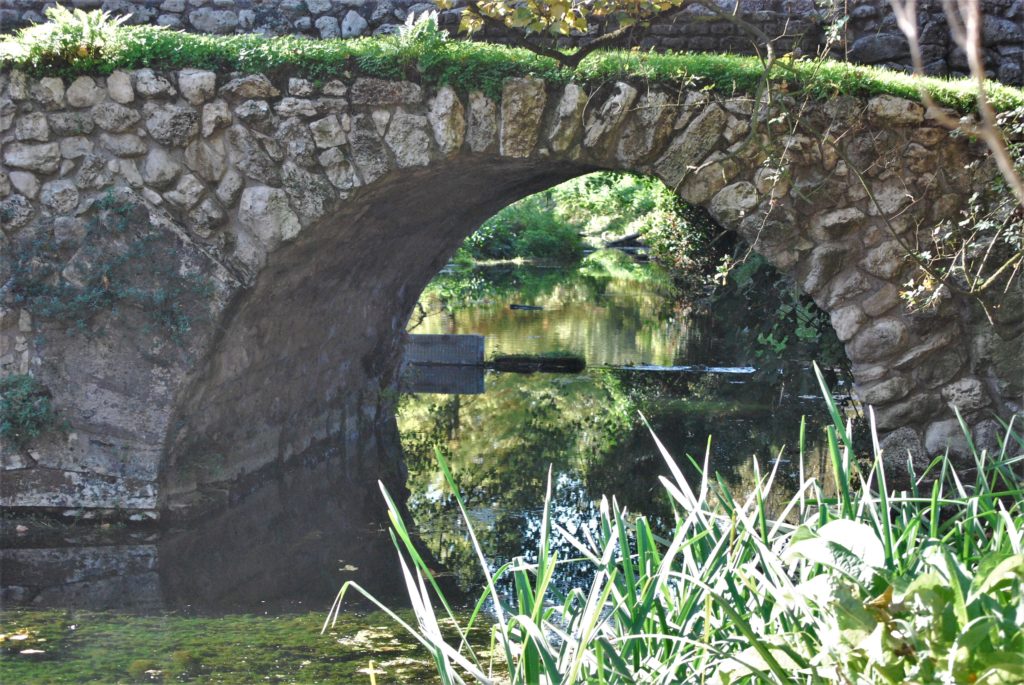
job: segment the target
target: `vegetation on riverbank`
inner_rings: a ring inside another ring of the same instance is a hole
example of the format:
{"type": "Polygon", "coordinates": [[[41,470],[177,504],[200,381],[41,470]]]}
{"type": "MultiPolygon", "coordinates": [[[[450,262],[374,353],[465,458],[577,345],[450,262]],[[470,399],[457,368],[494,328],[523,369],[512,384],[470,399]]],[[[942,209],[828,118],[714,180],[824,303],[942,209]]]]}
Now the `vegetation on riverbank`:
{"type": "MultiPolygon", "coordinates": [[[[462,639],[446,640],[437,626],[450,611],[431,570],[417,552],[399,509],[389,501],[394,537],[417,619],[416,625],[393,616],[429,650],[444,683],[508,681],[515,683],[758,682],[1011,683],[1024,679],[1024,628],[1019,617],[1024,614],[1024,440],[1011,422],[994,453],[971,445],[972,468],[957,469],[941,454],[920,474],[908,462],[905,489],[887,480],[900,473],[901,458],[878,451],[861,461],[855,453],[852,438],[819,375],[834,422],[826,427],[833,482],[809,477],[780,511],[765,506],[775,486],[776,470],[764,471],[752,496],[740,502],[704,463],[699,481],[688,479],[662,447],[672,477],[661,480],[676,514],[673,528],[661,536],[643,516],[632,518],[613,501],[603,500],[597,530],[570,532],[551,519],[551,477],[536,554],[495,568],[485,558],[473,532],[474,523],[446,460],[438,454],[439,464],[459,506],[486,580],[474,613],[464,630],[491,618],[481,610],[492,605],[496,622],[491,631],[504,659],[495,662],[462,639]],[[551,580],[557,568],[567,564],[585,568],[592,581],[563,593],[551,580]],[[553,551],[556,539],[575,548],[572,557],[561,557],[553,551]],[[502,583],[511,583],[512,592],[500,592],[502,583]]],[[[346,584],[325,627],[329,627],[347,592],[360,588],[346,584]]]]}
{"type": "Polygon", "coordinates": [[[328,635],[317,635],[323,619],[322,610],[279,616],[240,614],[213,617],[172,614],[141,616],[128,613],[59,609],[20,609],[6,606],[0,617],[0,682],[21,685],[166,683],[184,682],[247,685],[257,682],[284,683],[369,683],[370,657],[379,682],[434,682],[432,663],[409,640],[389,627],[381,613],[348,613],[328,635]]]}
{"type": "MultiPolygon", "coordinates": [[[[68,16],[0,38],[0,69],[19,68],[40,76],[106,74],[118,69],[152,68],[159,69],[199,68],[224,73],[235,71],[267,74],[273,78],[297,74],[313,79],[349,79],[359,74],[390,79],[412,79],[431,86],[449,84],[463,91],[481,90],[492,97],[500,97],[502,80],[511,76],[537,76],[555,84],[574,81],[597,84],[616,79],[708,86],[727,94],[756,91],[765,75],[763,65],[757,58],[734,55],[691,53],[649,53],[630,51],[603,51],[592,54],[574,69],[563,68],[554,60],[523,49],[452,39],[436,28],[411,30],[399,35],[349,40],[315,40],[290,36],[270,37],[255,35],[210,36],[171,31],[155,26],[128,26],[96,21],[97,11],[85,19],[68,16]]],[[[939,103],[967,113],[976,103],[976,83],[966,79],[916,78],[900,72],[833,61],[778,59],[770,77],[790,92],[801,89],[816,97],[886,93],[919,101],[921,85],[939,103]]],[[[998,111],[1024,106],[1024,90],[989,82],[989,98],[998,111]]]]}

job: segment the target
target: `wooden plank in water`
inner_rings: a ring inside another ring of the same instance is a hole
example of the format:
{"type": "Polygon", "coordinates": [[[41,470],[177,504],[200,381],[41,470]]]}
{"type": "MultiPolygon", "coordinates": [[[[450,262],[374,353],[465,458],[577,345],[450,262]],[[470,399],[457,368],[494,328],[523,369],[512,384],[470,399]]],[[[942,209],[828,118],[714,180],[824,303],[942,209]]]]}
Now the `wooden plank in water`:
{"type": "Polygon", "coordinates": [[[424,335],[409,335],[406,343],[404,359],[406,364],[454,365],[466,366],[482,366],[484,358],[484,335],[456,335],[452,334],[424,335]]]}
{"type": "Polygon", "coordinates": [[[484,367],[480,365],[428,364],[409,364],[404,367],[400,383],[401,392],[416,393],[459,394],[484,394],[484,367]]]}

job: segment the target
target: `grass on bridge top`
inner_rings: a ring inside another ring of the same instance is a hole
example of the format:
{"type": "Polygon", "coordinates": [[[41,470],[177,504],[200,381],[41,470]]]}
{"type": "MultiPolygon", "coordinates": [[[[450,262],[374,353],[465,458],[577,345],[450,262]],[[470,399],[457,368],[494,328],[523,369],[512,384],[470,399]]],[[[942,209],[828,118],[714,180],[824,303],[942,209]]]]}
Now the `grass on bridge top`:
{"type": "MultiPolygon", "coordinates": [[[[224,36],[190,34],[149,26],[110,26],[102,45],[83,46],[69,39],[69,33],[49,23],[0,37],[0,70],[23,69],[36,76],[103,75],[118,69],[152,68],[157,69],[199,68],[221,72],[265,73],[272,78],[297,75],[318,81],[336,78],[350,79],[360,75],[417,81],[427,86],[450,85],[462,91],[481,90],[493,98],[500,97],[502,80],[514,76],[536,76],[554,83],[574,81],[592,84],[618,79],[708,87],[725,94],[754,91],[763,77],[763,66],[757,58],[730,54],[618,51],[595,52],[574,69],[561,68],[555,61],[523,49],[462,40],[445,40],[437,29],[374,38],[322,40],[289,36],[267,37],[252,34],[224,36]]],[[[918,86],[922,83],[936,101],[965,113],[974,109],[977,84],[967,79],[918,78],[899,72],[835,61],[783,59],[777,61],[771,79],[793,91],[802,90],[816,97],[886,94],[920,100],[918,86]]],[[[996,109],[1002,111],[1024,107],[1024,90],[989,82],[989,96],[996,109]]]]}

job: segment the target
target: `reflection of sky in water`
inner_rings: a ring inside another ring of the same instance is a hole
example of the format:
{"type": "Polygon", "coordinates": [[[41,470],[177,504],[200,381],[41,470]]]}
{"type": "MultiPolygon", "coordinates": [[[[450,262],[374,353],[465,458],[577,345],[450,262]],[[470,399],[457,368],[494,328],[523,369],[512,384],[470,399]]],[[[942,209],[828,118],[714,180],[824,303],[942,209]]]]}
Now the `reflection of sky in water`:
{"type": "MultiPolygon", "coordinates": [[[[795,449],[802,414],[824,416],[811,370],[779,384],[756,376],[752,352],[739,348],[734,330],[743,324],[728,306],[716,307],[718,316],[691,314],[672,300],[643,267],[598,279],[581,272],[540,272],[541,284],[524,294],[504,294],[496,287],[472,304],[441,308],[428,291],[424,302],[428,315],[414,333],[485,334],[487,354],[538,354],[555,351],[579,352],[587,357],[588,370],[578,375],[487,373],[484,395],[451,396],[435,395],[406,396],[400,408],[399,424],[410,466],[410,508],[427,545],[465,583],[475,582],[477,565],[458,514],[432,459],[433,445],[440,446],[451,462],[485,552],[497,566],[515,556],[535,559],[548,464],[554,468],[553,519],[569,531],[595,527],[600,496],[613,497],[631,513],[647,515],[655,526],[673,514],[657,477],[668,472],[637,412],[642,411],[677,462],[695,483],[699,477],[686,455],[702,460],[711,434],[710,469],[720,472],[735,496],[746,496],[756,476],[752,458],[757,455],[762,475],[782,453],[780,501],[793,485],[798,467],[795,449]],[[512,302],[544,307],[541,311],[510,310],[512,302]]],[[[818,472],[822,455],[817,434],[811,434],[808,472],[818,472]]],[[[578,551],[554,533],[552,538],[561,558],[578,557],[578,551]]],[[[569,564],[557,575],[560,586],[572,583],[577,571],[569,564]]],[[[521,267],[522,273],[511,278],[532,279],[530,268],[521,267]]]]}

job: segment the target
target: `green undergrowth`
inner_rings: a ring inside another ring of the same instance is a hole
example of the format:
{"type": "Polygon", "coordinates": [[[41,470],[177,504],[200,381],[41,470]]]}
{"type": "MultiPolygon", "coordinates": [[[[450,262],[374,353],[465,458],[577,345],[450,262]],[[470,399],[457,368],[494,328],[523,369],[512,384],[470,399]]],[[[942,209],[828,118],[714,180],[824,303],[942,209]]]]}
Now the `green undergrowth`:
{"type": "MultiPolygon", "coordinates": [[[[401,512],[387,494],[392,534],[417,622],[392,615],[431,655],[443,683],[577,684],[696,683],[706,684],[801,683],[1024,683],[1024,482],[1021,478],[1024,440],[1010,422],[992,450],[976,446],[962,420],[972,467],[958,467],[941,454],[924,471],[879,448],[876,435],[869,454],[857,454],[849,422],[844,421],[819,370],[817,375],[833,422],[825,426],[830,473],[815,476],[806,471],[805,424],[797,448],[802,483],[788,499],[776,500],[777,469],[756,470],[757,482],[748,497],[731,490],[709,462],[692,460],[698,477],[688,476],[654,437],[671,475],[660,479],[675,516],[668,531],[625,511],[616,500],[602,499],[597,526],[567,529],[552,507],[552,478],[549,472],[536,553],[499,565],[487,559],[448,461],[438,451],[437,462],[456,501],[485,580],[473,615],[461,628],[467,632],[481,623],[490,625],[494,651],[480,655],[468,640],[446,638],[438,627],[455,615],[433,572],[419,555],[401,512]],[[552,579],[565,567],[586,569],[583,582],[567,591],[552,579]]],[[[349,589],[373,598],[355,583],[344,585],[324,628],[330,628],[349,589]]]]}
{"type": "Polygon", "coordinates": [[[49,391],[37,380],[28,374],[11,374],[0,376],[0,439],[6,440],[19,449],[26,447],[31,440],[43,433],[58,426],[58,417],[52,405],[49,391]]]}
{"type": "MultiPolygon", "coordinates": [[[[502,81],[507,77],[536,76],[558,85],[572,80],[594,85],[617,79],[708,87],[727,94],[755,91],[764,73],[758,58],[728,54],[621,51],[594,52],[575,69],[562,68],[553,60],[522,49],[462,40],[449,40],[439,31],[407,31],[400,35],[369,38],[320,40],[296,37],[266,37],[255,35],[211,36],[172,31],[153,26],[107,25],[100,46],[76,45],[79,33],[70,20],[71,29],[60,25],[57,30],[33,27],[0,38],[0,69],[20,68],[38,76],[103,75],[118,69],[152,68],[159,69],[198,68],[222,72],[264,73],[272,78],[299,75],[316,80],[349,79],[361,75],[392,79],[410,79],[429,86],[451,85],[462,91],[481,90],[492,97],[500,97],[502,81]]],[[[898,72],[828,60],[779,60],[772,77],[790,91],[802,89],[816,97],[886,94],[920,100],[918,85],[923,85],[937,102],[966,112],[975,107],[975,84],[969,80],[919,79],[898,72]]],[[[997,110],[1007,110],[1024,106],[1024,90],[991,83],[989,95],[997,110]]]]}

